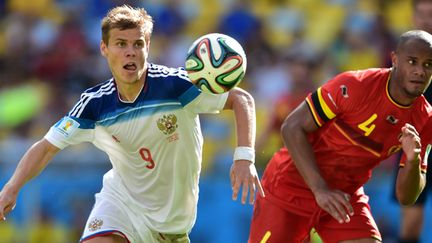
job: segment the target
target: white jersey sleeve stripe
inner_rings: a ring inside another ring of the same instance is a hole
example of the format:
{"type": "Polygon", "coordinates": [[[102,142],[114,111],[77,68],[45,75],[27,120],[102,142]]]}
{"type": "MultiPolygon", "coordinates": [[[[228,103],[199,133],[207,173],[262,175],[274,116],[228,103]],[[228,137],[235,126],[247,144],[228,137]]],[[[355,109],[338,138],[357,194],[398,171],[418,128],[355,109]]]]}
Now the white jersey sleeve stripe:
{"type": "Polygon", "coordinates": [[[96,92],[91,93],[87,93],[83,94],[82,98],[70,113],[69,115],[75,117],[80,117],[84,109],[91,99],[102,97],[104,95],[108,95],[113,93],[116,89],[113,83],[110,87],[106,87],[111,89],[109,90],[105,90],[101,89],[96,92]]]}
{"type": "MultiPolygon", "coordinates": [[[[84,101],[90,97],[89,93],[90,94],[94,93],[94,92],[88,93],[84,92],[86,93],[81,94],[81,98],[79,102],[75,105],[69,114],[70,115],[74,114],[76,110],[77,109],[81,108],[82,105],[84,101]]],[[[99,90],[97,92],[109,89],[114,86],[114,82],[112,78],[109,82],[101,86],[99,90]]]]}

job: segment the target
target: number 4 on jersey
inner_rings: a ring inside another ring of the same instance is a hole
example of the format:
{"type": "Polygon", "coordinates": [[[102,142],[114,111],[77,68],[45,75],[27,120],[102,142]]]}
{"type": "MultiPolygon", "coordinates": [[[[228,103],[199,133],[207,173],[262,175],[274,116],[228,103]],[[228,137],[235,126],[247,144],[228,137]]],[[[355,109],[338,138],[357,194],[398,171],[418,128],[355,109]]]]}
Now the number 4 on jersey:
{"type": "Polygon", "coordinates": [[[376,125],[371,123],[377,118],[377,114],[374,113],[374,114],[365,121],[364,122],[359,124],[358,127],[359,128],[366,133],[364,133],[365,136],[369,136],[375,128],[376,126],[376,125]]]}

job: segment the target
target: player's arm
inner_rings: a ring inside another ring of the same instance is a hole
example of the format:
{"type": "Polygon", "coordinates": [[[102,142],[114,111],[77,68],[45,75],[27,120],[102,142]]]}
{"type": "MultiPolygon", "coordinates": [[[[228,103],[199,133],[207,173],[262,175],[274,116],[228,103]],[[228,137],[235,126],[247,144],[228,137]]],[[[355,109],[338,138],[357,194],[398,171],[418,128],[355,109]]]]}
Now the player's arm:
{"type": "Polygon", "coordinates": [[[12,210],[15,205],[18,194],[20,190],[24,185],[27,182],[39,174],[46,166],[51,159],[60,149],[56,147],[49,142],[45,138],[32,145],[32,146],[24,155],[20,161],[14,173],[10,179],[3,188],[0,194],[0,219],[4,220],[6,215],[12,210]]]}
{"type": "Polygon", "coordinates": [[[424,187],[426,182],[426,178],[424,173],[421,170],[420,164],[421,160],[420,154],[421,150],[421,143],[419,135],[415,128],[409,124],[405,124],[402,128],[402,135],[399,139],[402,145],[402,148],[406,156],[406,160],[404,164],[404,167],[400,168],[398,174],[396,182],[396,195],[400,204],[405,205],[410,205],[414,204],[424,187]]]}
{"type": "Polygon", "coordinates": [[[329,188],[326,182],[321,175],[318,167],[316,161],[312,147],[307,138],[307,134],[318,129],[318,127],[315,122],[306,102],[303,102],[286,118],[281,127],[281,132],[285,145],[289,151],[298,170],[313,193],[319,206],[326,211],[341,223],[350,221],[349,215],[353,215],[353,210],[351,205],[349,202],[349,195],[338,190],[333,190],[329,188]]]}
{"type": "Polygon", "coordinates": [[[241,186],[242,188],[242,195],[241,202],[245,204],[248,192],[250,193],[249,198],[249,203],[253,204],[257,188],[262,197],[264,196],[264,192],[260,183],[258,175],[254,163],[255,152],[254,150],[256,131],[255,102],[253,98],[249,93],[242,89],[238,88],[234,88],[229,93],[224,109],[229,109],[234,111],[236,123],[237,139],[238,146],[234,156],[234,161],[230,172],[230,176],[233,193],[232,198],[236,201],[241,186]]]}

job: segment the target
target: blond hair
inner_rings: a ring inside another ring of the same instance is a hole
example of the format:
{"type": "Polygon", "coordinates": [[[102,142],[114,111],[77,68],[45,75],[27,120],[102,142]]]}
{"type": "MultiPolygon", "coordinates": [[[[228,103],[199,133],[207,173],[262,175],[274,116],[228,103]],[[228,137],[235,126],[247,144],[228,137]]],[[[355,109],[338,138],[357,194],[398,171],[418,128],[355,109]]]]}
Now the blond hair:
{"type": "Polygon", "coordinates": [[[102,20],[101,28],[102,34],[102,41],[106,44],[108,44],[109,36],[109,30],[117,28],[121,30],[130,29],[140,27],[144,32],[146,41],[149,41],[153,30],[153,20],[151,16],[147,12],[144,8],[134,8],[126,4],[121,6],[116,7],[110,10],[107,14],[102,20]]]}

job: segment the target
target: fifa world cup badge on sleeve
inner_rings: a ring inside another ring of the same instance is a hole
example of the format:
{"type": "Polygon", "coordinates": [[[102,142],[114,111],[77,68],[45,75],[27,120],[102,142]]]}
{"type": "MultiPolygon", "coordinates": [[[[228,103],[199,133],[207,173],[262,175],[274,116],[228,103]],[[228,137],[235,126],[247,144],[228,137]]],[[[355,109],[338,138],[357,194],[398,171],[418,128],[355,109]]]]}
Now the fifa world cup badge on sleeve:
{"type": "Polygon", "coordinates": [[[80,125],[78,122],[68,117],[64,117],[60,122],[55,125],[57,126],[55,126],[58,131],[68,137],[73,134],[80,125]]]}

